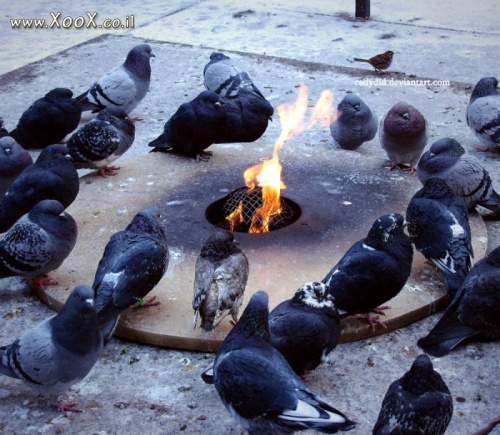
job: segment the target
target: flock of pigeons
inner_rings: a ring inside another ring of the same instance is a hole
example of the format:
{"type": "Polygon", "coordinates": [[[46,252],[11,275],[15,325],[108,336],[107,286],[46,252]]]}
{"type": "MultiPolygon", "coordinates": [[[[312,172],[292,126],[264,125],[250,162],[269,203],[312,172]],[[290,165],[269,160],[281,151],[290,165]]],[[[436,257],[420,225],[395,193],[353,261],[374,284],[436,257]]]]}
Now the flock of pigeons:
{"type": "MultiPolygon", "coordinates": [[[[428,335],[417,342],[428,355],[444,356],[465,339],[500,340],[500,246],[474,265],[468,212],[478,205],[490,209],[494,218],[500,217],[500,198],[486,169],[453,138],[439,139],[424,153],[429,134],[425,116],[407,103],[396,103],[380,121],[358,96],[350,93],[338,104],[339,117],[330,125],[332,136],[341,148],[354,150],[377,135],[393,167],[415,173],[423,186],[409,201],[405,217],[394,212],[377,218],[366,237],[353,244],[322,281],[303,284],[292,297],[269,312],[267,293],[260,291],[253,294],[239,321],[238,317],[249,273],[249,261],[229,231],[217,231],[205,241],[196,263],[193,299],[194,323],[209,332],[228,314],[235,325],[223,342],[211,367],[201,376],[206,382],[213,383],[229,413],[250,433],[290,432],[310,428],[327,433],[350,430],[356,424],[309,388],[303,380],[337,346],[341,332],[341,318],[362,313],[373,327],[387,307],[383,305],[402,290],[411,272],[414,247],[442,272],[450,299],[449,307],[428,335]]],[[[21,275],[47,285],[45,275],[61,265],[77,243],[77,224],[65,210],[76,198],[79,190],[78,168],[92,168],[104,176],[116,173],[111,163],[128,150],[135,140],[135,120],[128,116],[148,92],[151,74],[150,59],[153,55],[150,45],[144,44],[132,48],[123,64],[110,71],[76,99],[69,89],[57,88],[31,104],[10,134],[0,122],[0,278],[21,275]],[[98,111],[94,118],[77,130],[82,111],[98,111]],[[35,163],[26,149],[43,148],[35,163]]],[[[111,237],[98,264],[92,286],[79,285],[71,293],[61,311],[0,350],[0,373],[22,380],[34,390],[52,397],[60,411],[78,411],[74,404],[57,403],[57,398],[89,373],[112,334],[122,312],[145,297],[165,275],[169,260],[167,239],[158,207],[151,206],[139,211],[127,227],[111,237]]],[[[149,144],[155,151],[171,151],[202,160],[209,159],[208,147],[215,143],[256,141],[265,132],[274,110],[241,66],[227,56],[215,51],[203,71],[206,90],[179,108],[164,125],[164,131],[149,144]]],[[[425,353],[417,357],[408,372],[389,386],[373,434],[406,433],[443,434],[451,420],[453,408],[451,393],[425,353]]],[[[500,98],[495,77],[485,77],[475,85],[467,110],[467,123],[484,146],[493,151],[500,151],[500,98]]]]}

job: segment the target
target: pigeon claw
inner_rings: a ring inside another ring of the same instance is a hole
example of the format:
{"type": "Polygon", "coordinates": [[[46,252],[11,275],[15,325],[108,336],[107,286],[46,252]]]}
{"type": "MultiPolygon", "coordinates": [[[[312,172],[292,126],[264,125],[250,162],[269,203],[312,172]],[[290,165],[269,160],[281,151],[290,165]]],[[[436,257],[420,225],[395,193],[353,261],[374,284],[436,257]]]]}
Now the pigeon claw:
{"type": "Polygon", "coordinates": [[[51,405],[53,406],[59,410],[65,417],[68,417],[68,412],[82,413],[82,409],[76,408],[77,404],[75,403],[66,404],[61,402],[56,402],[51,405]]]}
{"type": "Polygon", "coordinates": [[[379,315],[372,315],[372,313],[385,315],[386,314],[381,311],[375,311],[384,309],[384,307],[378,307],[373,310],[369,313],[366,313],[364,317],[366,321],[367,321],[371,328],[372,333],[375,333],[375,326],[376,324],[380,325],[385,329],[387,329],[387,326],[380,320],[379,315]]]}
{"type": "Polygon", "coordinates": [[[98,170],[98,174],[103,177],[105,178],[108,176],[112,176],[117,175],[117,172],[116,171],[120,169],[120,167],[112,166],[108,165],[104,167],[103,167],[98,170]]]}
{"type": "Polygon", "coordinates": [[[206,162],[210,160],[210,157],[214,154],[210,151],[202,151],[196,155],[196,160],[197,162],[202,161],[206,162]]]}
{"type": "Polygon", "coordinates": [[[156,300],[156,296],[154,296],[147,300],[141,299],[139,302],[137,307],[139,308],[143,308],[147,307],[156,306],[161,304],[161,302],[156,300]]]}
{"type": "Polygon", "coordinates": [[[58,285],[58,282],[47,275],[41,275],[43,276],[38,276],[32,279],[33,284],[37,286],[42,288],[46,286],[54,285],[58,285]]]}

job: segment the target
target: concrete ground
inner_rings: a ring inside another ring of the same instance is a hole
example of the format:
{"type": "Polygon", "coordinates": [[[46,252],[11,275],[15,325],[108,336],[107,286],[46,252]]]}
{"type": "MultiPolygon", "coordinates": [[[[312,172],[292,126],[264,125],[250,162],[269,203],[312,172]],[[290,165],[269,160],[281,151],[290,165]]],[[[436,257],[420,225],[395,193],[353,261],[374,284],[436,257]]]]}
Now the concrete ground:
{"type": "MultiPolygon", "coordinates": [[[[101,6],[90,0],[75,5],[42,1],[3,5],[1,35],[3,48],[0,63],[1,115],[11,129],[30,102],[55,86],[68,86],[77,94],[112,67],[122,61],[130,47],[146,39],[155,51],[151,92],[133,114],[145,118],[138,126],[136,142],[123,159],[147,153],[147,143],[156,136],[177,106],[202,90],[202,69],[213,49],[222,50],[239,59],[275,107],[293,97],[298,83],[307,83],[313,103],[323,89],[332,88],[338,102],[347,91],[358,92],[381,116],[400,98],[415,104],[428,118],[432,141],[445,136],[455,137],[472,153],[478,143],[465,125],[465,109],[473,85],[483,76],[499,75],[498,46],[500,39],[495,12],[499,9],[495,0],[460,7],[451,0],[440,2],[423,1],[403,7],[394,0],[372,1],[370,21],[353,21],[354,1],[315,1],[307,3],[292,1],[258,1],[248,4],[238,1],[176,1],[167,3],[148,0],[119,7],[111,3],[101,6]],[[135,28],[115,31],[96,29],[12,29],[10,18],[45,18],[51,24],[51,11],[61,26],[65,17],[77,17],[98,11],[96,21],[134,16],[135,28]],[[399,74],[376,75],[367,64],[352,63],[352,56],[367,57],[391,49],[397,53],[391,69],[399,74]],[[355,85],[356,80],[379,78],[450,80],[450,85],[414,86],[355,85]]],[[[222,405],[213,387],[202,382],[199,374],[212,360],[214,355],[162,348],[112,339],[89,376],[70,390],[67,400],[76,401],[84,412],[66,417],[46,405],[46,401],[15,380],[0,377],[0,433],[120,434],[133,433],[206,433],[235,434],[243,432],[222,405]]],[[[404,374],[420,351],[415,342],[439,319],[440,313],[404,328],[366,340],[340,345],[332,353],[329,362],[319,367],[308,379],[309,385],[359,424],[352,434],[370,434],[389,383],[404,374]]],[[[447,434],[471,434],[500,413],[500,343],[474,343],[463,346],[444,358],[432,358],[436,369],[442,374],[454,397],[454,413],[447,434]]],[[[0,291],[1,344],[7,344],[53,312],[21,284],[0,291]]],[[[325,164],[335,164],[333,143],[328,131],[316,131],[303,134],[304,146],[319,146],[325,149],[325,164]]],[[[499,187],[498,155],[477,154],[499,187]]],[[[499,223],[486,220],[489,251],[500,244],[499,223]]],[[[360,154],[380,155],[381,164],[385,158],[376,139],[360,148],[360,154]]],[[[262,139],[262,143],[271,144],[280,132],[277,118],[262,139]]],[[[224,146],[214,146],[215,157],[224,153],[224,146]]],[[[262,147],[262,156],[266,158],[269,148],[262,147]]]]}

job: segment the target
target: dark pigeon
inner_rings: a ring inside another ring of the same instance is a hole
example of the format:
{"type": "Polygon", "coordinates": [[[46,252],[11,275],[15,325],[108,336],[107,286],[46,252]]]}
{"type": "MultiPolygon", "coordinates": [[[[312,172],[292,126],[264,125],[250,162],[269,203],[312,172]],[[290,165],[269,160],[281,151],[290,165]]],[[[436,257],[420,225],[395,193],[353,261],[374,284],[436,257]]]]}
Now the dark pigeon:
{"type": "Polygon", "coordinates": [[[338,344],[341,332],[339,315],[333,301],[333,297],[327,293],[326,284],[312,281],[301,286],[290,300],[283,301],[272,310],[269,316],[269,325],[271,337],[271,345],[279,351],[298,375],[302,376],[315,369],[323,360],[338,344]]]}
{"type": "Polygon", "coordinates": [[[413,256],[413,249],[411,240],[404,232],[404,218],[400,214],[392,213],[383,216],[375,221],[366,238],[361,239],[351,246],[337,264],[331,270],[323,280],[327,287],[329,292],[334,298],[334,302],[342,317],[365,312],[368,321],[374,331],[374,323],[380,323],[377,317],[369,317],[370,312],[381,314],[386,307],[379,306],[396,296],[403,288],[411,272],[413,256]]]}
{"type": "Polygon", "coordinates": [[[466,152],[464,148],[456,140],[449,138],[443,138],[433,143],[428,151],[423,154],[417,166],[417,175],[422,184],[430,177],[438,177],[443,179],[454,193],[462,197],[465,201],[469,210],[478,205],[490,209],[496,215],[500,215],[500,196],[495,190],[490,175],[476,157],[466,152]]]}
{"type": "Polygon", "coordinates": [[[253,142],[260,138],[266,130],[274,112],[274,109],[268,101],[243,88],[239,92],[237,97],[229,99],[227,98],[221,98],[226,118],[226,125],[225,129],[216,140],[215,143],[253,142]]]}
{"type": "Polygon", "coordinates": [[[102,176],[115,175],[118,168],[110,165],[110,164],[124,154],[133,144],[135,137],[135,125],[127,118],[127,114],[120,109],[115,109],[113,114],[108,108],[98,113],[98,115],[72,135],[68,141],[67,144],[74,166],[78,169],[84,168],[97,169],[102,176]]]}
{"type": "Polygon", "coordinates": [[[176,153],[191,157],[196,157],[197,160],[208,160],[211,153],[204,150],[216,142],[226,130],[226,114],[221,104],[219,96],[215,93],[210,91],[203,91],[191,101],[182,104],[165,124],[163,133],[157,138],[148,144],[155,149],[152,151],[164,151],[171,150],[176,153]]]}
{"type": "Polygon", "coordinates": [[[452,418],[453,412],[453,399],[448,387],[438,372],[433,369],[432,363],[427,355],[422,354],[415,359],[409,371],[405,373],[402,377],[391,384],[383,400],[381,409],[376,423],[373,429],[373,435],[418,434],[440,435],[444,434],[452,418]]]}
{"type": "Polygon", "coordinates": [[[378,120],[376,116],[358,95],[352,94],[347,94],[339,104],[337,108],[338,112],[338,117],[330,126],[330,131],[333,138],[342,149],[350,150],[354,150],[358,148],[365,142],[372,140],[376,135],[378,128],[378,120]]]}
{"type": "Polygon", "coordinates": [[[10,136],[0,137],[0,198],[2,197],[17,177],[24,169],[33,164],[33,159],[28,151],[23,148],[10,136]]]}
{"type": "Polygon", "coordinates": [[[155,56],[152,52],[151,47],[147,44],[142,44],[134,47],[128,54],[124,63],[116,67],[102,77],[85,92],[76,98],[81,102],[83,111],[97,111],[108,108],[112,111],[118,108],[129,115],[143,99],[149,90],[151,74],[150,58],[155,56]]]}
{"type": "Polygon", "coordinates": [[[426,146],[428,138],[428,134],[427,121],[420,111],[414,107],[404,102],[397,102],[389,111],[381,121],[379,131],[379,137],[382,147],[386,152],[390,161],[390,169],[398,168],[411,173],[415,171],[415,167],[426,146]]]}
{"type": "Polygon", "coordinates": [[[325,433],[334,433],[340,430],[345,431],[355,427],[355,423],[316,394],[298,377],[282,355],[271,346],[268,319],[268,294],[260,290],[253,295],[240,319],[224,340],[216,356],[213,369],[215,387],[225,407],[244,429],[253,434],[289,433],[299,430],[312,429],[325,433]]]}
{"type": "Polygon", "coordinates": [[[152,206],[145,208],[138,212],[125,230],[116,233],[110,238],[99,263],[93,284],[99,324],[105,344],[109,341],[121,314],[128,308],[142,299],[157,285],[167,270],[169,259],[167,240],[164,228],[158,208],[152,206]]]}
{"type": "MultiPolygon", "coordinates": [[[[94,303],[92,289],[87,286],[81,285],[74,288],[60,312],[54,316],[50,317],[26,332],[18,339],[11,344],[0,348],[0,373],[6,376],[19,379],[37,393],[49,396],[54,402],[73,385],[86,377],[100,356],[103,345],[102,338],[97,323],[96,309],[94,303]]],[[[65,414],[66,411],[81,412],[74,404],[65,404],[57,402],[53,404],[65,414]]]]}
{"type": "Polygon", "coordinates": [[[500,93],[498,89],[498,80],[494,77],[483,77],[475,86],[466,110],[466,116],[467,124],[471,130],[484,146],[477,149],[483,151],[500,151],[500,93]]]}
{"type": "Polygon", "coordinates": [[[33,278],[42,276],[60,267],[63,262],[69,255],[75,246],[77,238],[77,225],[72,216],[65,212],[63,206],[58,201],[46,199],[39,202],[27,214],[23,216],[5,233],[0,236],[0,278],[12,276],[21,276],[33,278]]]}
{"type": "Polygon", "coordinates": [[[0,232],[4,232],[14,224],[18,218],[30,211],[34,205],[44,199],[54,199],[58,201],[66,208],[75,200],[79,190],[79,179],[77,171],[71,163],[68,148],[64,145],[50,145],[41,152],[34,164],[24,169],[14,181],[0,201],[0,232]]]}
{"type": "Polygon", "coordinates": [[[459,344],[465,340],[473,339],[500,340],[500,247],[497,247],[487,256],[476,263],[465,279],[461,289],[457,293],[455,297],[440,319],[426,337],[420,339],[417,344],[426,352],[433,356],[440,357],[446,355],[459,344]]]}
{"type": "Polygon", "coordinates": [[[203,71],[204,81],[204,85],[207,90],[215,92],[223,97],[232,98],[237,97],[242,88],[258,97],[264,99],[264,97],[257,87],[256,87],[248,74],[237,61],[220,52],[213,52],[210,56],[210,60],[205,66],[203,71]]]}
{"type": "Polygon", "coordinates": [[[24,148],[44,148],[49,145],[59,143],[70,133],[77,128],[81,118],[82,109],[80,104],[77,100],[72,98],[73,94],[71,90],[64,88],[55,88],[46,94],[44,97],[37,100],[23,113],[15,129],[11,131],[10,135],[24,148]]]}
{"type": "Polygon", "coordinates": [[[448,293],[452,298],[459,289],[472,266],[473,251],[467,206],[462,198],[452,192],[446,182],[439,178],[430,178],[425,182],[424,187],[414,194],[407,208],[406,219],[410,236],[417,250],[423,254],[425,258],[435,264],[444,276],[448,293]]]}
{"type": "Polygon", "coordinates": [[[240,307],[243,301],[244,293],[248,278],[249,270],[248,259],[235,240],[232,232],[219,230],[205,241],[195,265],[195,275],[192,307],[195,312],[194,321],[194,328],[200,315],[201,321],[200,327],[205,331],[210,331],[219,325],[223,318],[230,314],[233,321],[237,321],[240,307]]]}

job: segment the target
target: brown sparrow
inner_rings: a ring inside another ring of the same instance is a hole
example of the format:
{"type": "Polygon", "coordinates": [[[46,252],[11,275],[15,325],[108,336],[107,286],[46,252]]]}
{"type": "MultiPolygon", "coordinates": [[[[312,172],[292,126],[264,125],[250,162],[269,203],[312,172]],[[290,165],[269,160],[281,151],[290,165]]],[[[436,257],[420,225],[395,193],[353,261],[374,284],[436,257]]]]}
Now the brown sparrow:
{"type": "Polygon", "coordinates": [[[385,70],[389,68],[392,62],[393,58],[393,51],[386,51],[385,53],[379,54],[368,59],[356,58],[352,60],[359,62],[366,62],[373,66],[376,71],[380,71],[385,70]]]}

